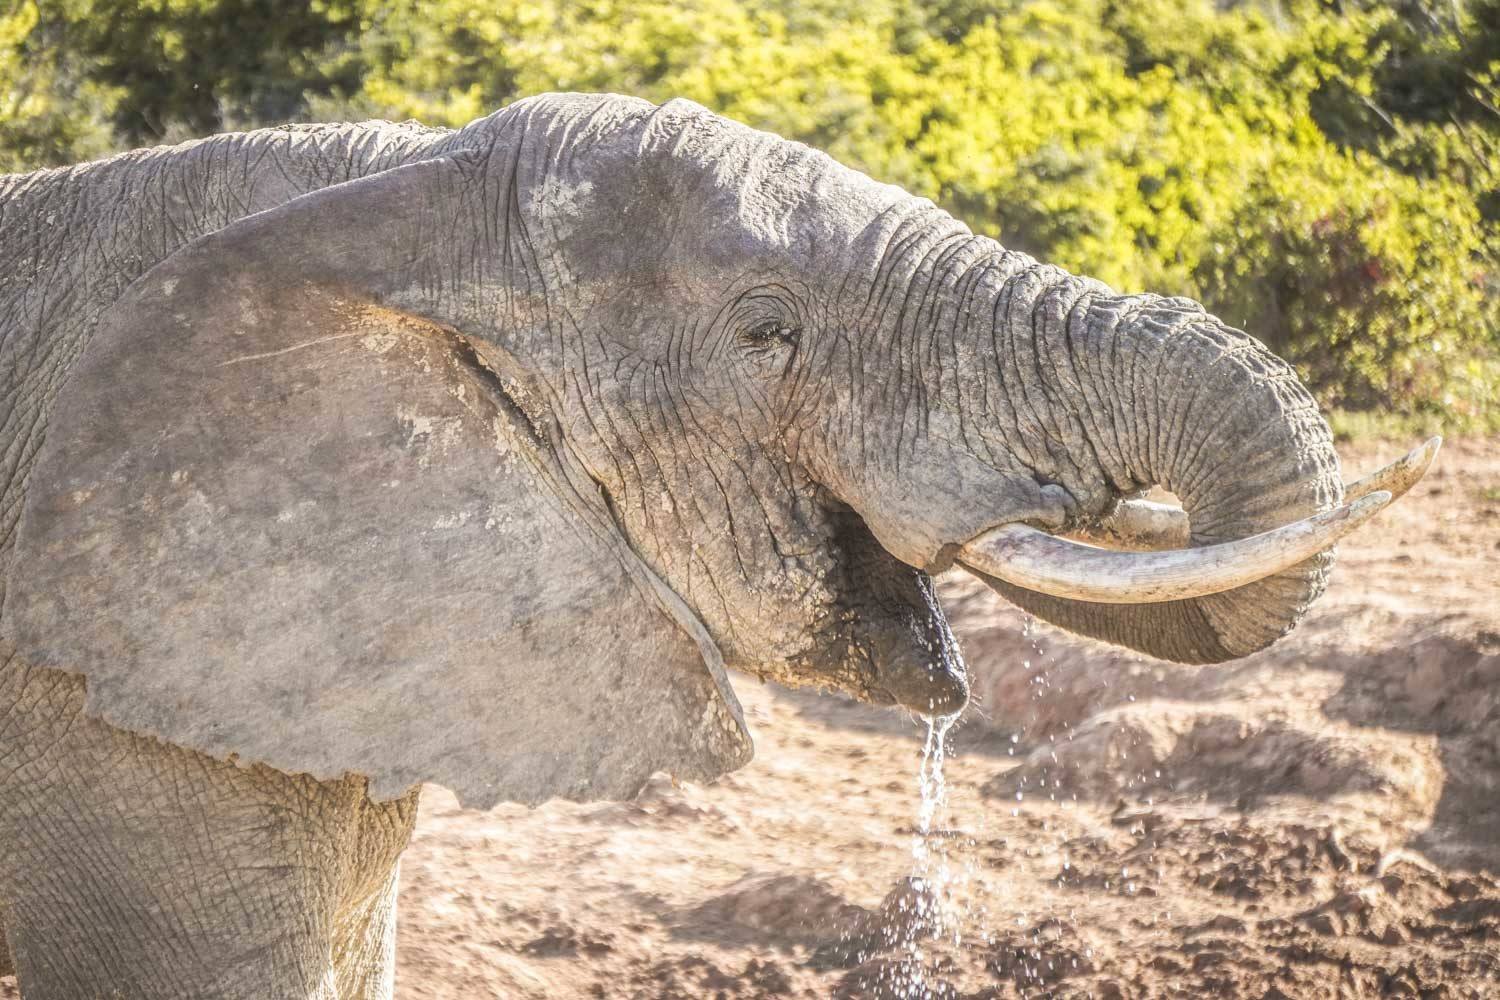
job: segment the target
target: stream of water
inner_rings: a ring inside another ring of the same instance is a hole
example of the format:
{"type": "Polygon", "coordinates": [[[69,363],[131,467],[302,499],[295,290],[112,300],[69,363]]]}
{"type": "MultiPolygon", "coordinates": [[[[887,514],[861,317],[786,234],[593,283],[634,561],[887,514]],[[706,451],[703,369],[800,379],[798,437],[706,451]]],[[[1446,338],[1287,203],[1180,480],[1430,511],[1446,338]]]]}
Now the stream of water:
{"type": "Polygon", "coordinates": [[[938,1000],[942,997],[926,974],[931,957],[925,951],[927,943],[949,936],[958,945],[960,935],[953,892],[957,872],[947,850],[946,831],[941,828],[947,809],[947,788],[944,769],[948,754],[947,735],[958,715],[927,718],[927,732],[918,773],[919,805],[911,843],[912,869],[903,894],[887,903],[901,912],[887,914],[886,932],[903,952],[901,963],[893,967],[890,995],[905,1000],[938,1000]]]}
{"type": "Polygon", "coordinates": [[[912,839],[913,877],[922,879],[934,890],[947,886],[951,878],[946,852],[935,853],[932,849],[933,820],[946,813],[947,791],[944,770],[947,754],[947,733],[959,716],[927,717],[928,728],[918,775],[920,801],[915,832],[912,839]]]}
{"type": "MultiPolygon", "coordinates": [[[[945,961],[950,963],[956,948],[994,946],[989,908],[975,901],[971,893],[976,861],[977,836],[982,837],[983,818],[963,808],[966,823],[979,823],[981,828],[964,833],[954,828],[946,770],[951,754],[948,739],[960,715],[925,718],[927,729],[917,774],[919,799],[910,845],[911,873],[884,902],[881,913],[885,946],[896,951],[900,959],[886,968],[877,996],[894,1000],[950,1000],[958,994],[942,974],[945,961]]],[[[1032,656],[1023,661],[1033,699],[1044,699],[1050,686],[1044,651],[1028,616],[1021,632],[1032,648],[1032,656]]],[[[1041,784],[1051,801],[1057,801],[1062,790],[1060,782],[1044,770],[1041,784]]],[[[1031,995],[1029,986],[1046,989],[1040,977],[1024,973],[1016,981],[1023,997],[1031,995]]],[[[1013,817],[1020,813],[1024,793],[1018,790],[1010,812],[1013,817]]],[[[1018,731],[1011,733],[1009,753],[1014,756],[1022,734],[1018,731]]],[[[1016,912],[1024,916],[1027,908],[1022,900],[1016,912]]],[[[1063,739],[1073,739],[1070,726],[1063,739]]]]}

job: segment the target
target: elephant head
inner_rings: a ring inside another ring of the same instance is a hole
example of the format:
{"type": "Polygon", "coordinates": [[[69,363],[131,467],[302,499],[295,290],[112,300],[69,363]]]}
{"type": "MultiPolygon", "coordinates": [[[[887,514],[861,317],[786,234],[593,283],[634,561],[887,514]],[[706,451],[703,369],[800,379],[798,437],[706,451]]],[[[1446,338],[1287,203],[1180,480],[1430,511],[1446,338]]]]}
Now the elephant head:
{"type": "Polygon", "coordinates": [[[960,562],[1024,608],[1067,628],[1171,659],[1199,662],[1246,655],[1290,629],[1326,584],[1333,542],[1421,472],[1397,471],[1346,507],[1327,426],[1289,366],[1186,300],[1120,295],[977,237],[930,203],[873,181],[806,147],[720,119],[694,104],[571,95],[529,99],[435,142],[407,165],[309,194],[196,241],[148,273],[108,312],[57,403],[23,516],[4,624],[28,658],[88,675],[91,710],[115,724],[205,751],[317,774],[367,773],[378,795],[434,779],[471,802],[628,794],[657,767],[704,779],[744,761],[749,745],[723,667],[940,715],[963,707],[968,679],[928,575],[960,562]],[[1061,538],[1069,532],[1133,524],[1134,496],[1158,483],[1179,495],[1187,549],[1115,553],[1061,538]]]}

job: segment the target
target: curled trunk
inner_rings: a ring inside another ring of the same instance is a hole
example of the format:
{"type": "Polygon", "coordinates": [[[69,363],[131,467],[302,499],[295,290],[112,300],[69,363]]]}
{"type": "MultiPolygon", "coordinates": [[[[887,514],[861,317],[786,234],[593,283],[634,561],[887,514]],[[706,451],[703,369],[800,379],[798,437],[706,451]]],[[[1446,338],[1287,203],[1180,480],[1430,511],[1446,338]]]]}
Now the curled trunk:
{"type": "MultiPolygon", "coordinates": [[[[1101,287],[1046,268],[1030,268],[1004,282],[994,318],[998,332],[1003,324],[1026,357],[996,364],[1011,400],[1021,400],[1044,440],[1033,446],[1039,475],[1056,477],[1093,514],[1115,497],[1158,485],[1176,494],[1190,517],[1192,546],[1244,538],[1328,509],[1340,501],[1342,488],[1330,432],[1311,396],[1291,368],[1254,339],[1221,323],[1188,300],[1116,296],[1101,287]]],[[[1279,573],[1232,590],[1191,599],[1129,605],[1097,603],[1048,596],[986,576],[987,583],[1018,606],[1060,627],[1169,660],[1194,663],[1223,661],[1262,649],[1292,628],[1325,587],[1334,557],[1326,551],[1279,573]]]]}

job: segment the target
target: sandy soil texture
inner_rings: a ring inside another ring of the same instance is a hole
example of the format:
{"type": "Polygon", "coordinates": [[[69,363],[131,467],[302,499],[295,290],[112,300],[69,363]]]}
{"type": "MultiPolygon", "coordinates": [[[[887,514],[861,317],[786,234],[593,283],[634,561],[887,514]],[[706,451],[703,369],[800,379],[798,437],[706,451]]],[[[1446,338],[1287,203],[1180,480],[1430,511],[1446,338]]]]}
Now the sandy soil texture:
{"type": "MultiPolygon", "coordinates": [[[[1342,548],[1334,585],[1295,634],[1265,653],[1231,664],[1193,668],[1168,665],[1031,624],[997,597],[959,574],[941,583],[975,678],[976,703],[950,734],[946,806],[920,836],[918,773],[926,724],[905,715],[736,679],[758,746],[754,763],[709,788],[656,779],[635,802],[464,812],[442,788],[427,789],[416,836],[403,864],[397,997],[430,998],[1130,998],[1500,997],[1500,440],[1450,441],[1426,482],[1342,548]]],[[[1416,442],[1345,447],[1346,479],[1356,479],[1416,442]]]]}

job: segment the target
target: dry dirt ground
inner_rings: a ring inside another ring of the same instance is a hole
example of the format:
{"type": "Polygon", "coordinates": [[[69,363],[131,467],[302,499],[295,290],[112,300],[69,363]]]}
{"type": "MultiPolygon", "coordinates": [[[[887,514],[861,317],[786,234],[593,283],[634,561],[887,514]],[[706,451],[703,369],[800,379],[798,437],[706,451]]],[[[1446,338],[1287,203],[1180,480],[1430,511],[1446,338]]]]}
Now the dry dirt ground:
{"type": "MultiPolygon", "coordinates": [[[[1500,997],[1500,439],[1449,442],[1424,484],[1342,548],[1333,587],[1294,634],[1269,651],[1233,664],[1194,668],[1163,664],[1028,623],[1001,600],[959,575],[942,584],[974,676],[977,702],[949,736],[946,805],[920,837],[918,773],[926,724],[904,715],[736,679],[758,747],[754,763],[708,788],[657,779],[635,802],[464,812],[443,789],[429,787],[402,874],[398,998],[1155,998],[1500,997]]],[[[1346,479],[1357,478],[1416,442],[1345,447],[1346,479]]]]}

